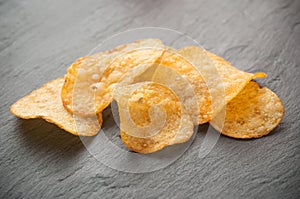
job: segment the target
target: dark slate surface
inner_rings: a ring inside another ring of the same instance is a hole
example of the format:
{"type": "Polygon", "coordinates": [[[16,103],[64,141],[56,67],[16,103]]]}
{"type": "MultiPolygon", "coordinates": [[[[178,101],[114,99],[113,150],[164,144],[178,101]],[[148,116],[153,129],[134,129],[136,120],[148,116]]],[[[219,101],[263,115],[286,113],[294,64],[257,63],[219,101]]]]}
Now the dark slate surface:
{"type": "Polygon", "coordinates": [[[0,130],[0,198],[120,198],[125,197],[132,198],[268,198],[299,198],[300,190],[299,110],[300,42],[300,0],[234,1],[215,0],[211,1],[166,1],[162,0],[100,1],[93,0],[81,1],[36,1],[1,0],[0,5],[0,57],[1,63],[0,130]],[[268,79],[258,81],[275,91],[283,101],[286,111],[283,121],[273,133],[261,139],[247,141],[235,140],[222,136],[209,155],[202,159],[197,158],[199,146],[197,139],[188,151],[172,165],[156,172],[143,174],[134,174],[118,172],[98,163],[86,150],[79,139],[42,120],[33,120],[25,121],[17,118],[10,114],[8,107],[18,99],[50,80],[63,75],[68,67],[75,59],[84,55],[92,49],[95,43],[113,34],[124,30],[144,26],[157,26],[175,29],[185,33],[197,40],[207,49],[228,59],[238,68],[252,72],[261,70],[268,73],[268,79]]]}

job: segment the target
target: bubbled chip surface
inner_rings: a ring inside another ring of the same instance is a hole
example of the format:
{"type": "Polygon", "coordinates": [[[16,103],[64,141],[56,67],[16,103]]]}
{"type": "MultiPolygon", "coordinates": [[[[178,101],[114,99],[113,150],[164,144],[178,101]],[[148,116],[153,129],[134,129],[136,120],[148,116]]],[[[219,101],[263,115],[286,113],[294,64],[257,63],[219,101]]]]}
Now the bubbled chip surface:
{"type": "Polygon", "coordinates": [[[113,62],[115,58],[133,50],[141,49],[158,48],[163,48],[164,46],[160,40],[156,39],[146,39],[140,40],[119,46],[114,49],[107,51],[98,53],[88,56],[83,57],[78,59],[69,67],[66,75],[65,76],[65,82],[62,88],[61,96],[64,106],[69,112],[84,116],[89,115],[93,115],[97,112],[97,108],[95,105],[95,96],[105,97],[109,98],[109,96],[104,96],[102,92],[103,89],[107,89],[103,85],[97,84],[103,73],[109,65],[113,62]]]}
{"type": "Polygon", "coordinates": [[[101,89],[95,95],[95,100],[96,112],[101,112],[111,103],[113,99],[112,95],[112,91],[116,85],[121,81],[127,76],[128,77],[126,81],[129,81],[128,83],[132,83],[130,81],[134,81],[135,74],[131,72],[133,71],[137,72],[140,70],[144,70],[155,65],[159,64],[162,55],[165,50],[161,48],[157,49],[149,48],[144,49],[140,49],[131,51],[123,54],[115,58],[112,63],[108,65],[101,78],[100,79],[98,84],[101,85],[101,89]],[[129,73],[132,77],[132,80],[128,75],[129,73]]]}

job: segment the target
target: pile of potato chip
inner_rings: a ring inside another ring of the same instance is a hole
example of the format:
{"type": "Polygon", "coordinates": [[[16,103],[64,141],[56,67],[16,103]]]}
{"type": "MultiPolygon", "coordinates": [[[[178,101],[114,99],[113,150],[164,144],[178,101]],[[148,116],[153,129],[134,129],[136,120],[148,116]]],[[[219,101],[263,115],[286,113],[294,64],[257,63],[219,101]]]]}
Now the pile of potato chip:
{"type": "Polygon", "coordinates": [[[165,46],[159,39],[145,39],[116,47],[115,49],[80,58],[68,68],[67,74],[63,77],[49,82],[13,104],[10,109],[13,114],[23,119],[42,118],[75,135],[84,136],[95,136],[101,128],[102,122],[102,112],[113,100],[117,101],[120,120],[120,131],[121,139],[128,148],[139,153],[152,153],[170,145],[186,142],[192,137],[195,125],[210,122],[213,127],[226,136],[245,139],[262,137],[272,131],[280,122],[284,114],[284,107],[278,96],[266,87],[262,87],[252,79],[267,77],[264,73],[249,73],[241,71],[234,67],[227,61],[199,47],[193,46],[184,47],[178,50],[165,46]],[[225,113],[222,120],[222,112],[225,113]]]}

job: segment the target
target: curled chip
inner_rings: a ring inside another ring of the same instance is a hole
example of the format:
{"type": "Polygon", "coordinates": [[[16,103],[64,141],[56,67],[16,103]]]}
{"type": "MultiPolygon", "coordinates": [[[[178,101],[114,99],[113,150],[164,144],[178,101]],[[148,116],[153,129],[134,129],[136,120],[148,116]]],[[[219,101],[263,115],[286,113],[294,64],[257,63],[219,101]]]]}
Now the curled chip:
{"type": "Polygon", "coordinates": [[[228,102],[252,79],[258,77],[263,77],[264,73],[252,74],[241,71],[233,67],[230,63],[215,55],[195,46],[189,46],[176,51],[170,49],[164,53],[159,65],[153,76],[152,81],[166,85],[174,90],[183,102],[187,111],[191,116],[195,124],[201,124],[210,121],[224,106],[228,102]],[[187,89],[186,85],[189,85],[189,89],[187,89]]]}
{"type": "MultiPolygon", "coordinates": [[[[265,78],[267,74],[263,73],[256,73],[254,74],[241,71],[234,67],[229,62],[218,56],[201,48],[194,46],[189,46],[178,50],[178,54],[182,55],[185,59],[193,65],[201,75],[209,89],[203,90],[210,93],[205,95],[210,95],[211,97],[210,101],[205,98],[202,103],[200,103],[202,110],[200,113],[204,112],[208,112],[208,117],[210,121],[217,113],[219,113],[226,103],[227,103],[232,99],[247,85],[249,81],[255,78],[265,78]]],[[[201,120],[198,122],[201,123],[201,120]]]]}
{"type": "Polygon", "coordinates": [[[165,85],[170,88],[178,95],[185,107],[187,112],[192,118],[195,124],[208,122],[210,118],[206,115],[211,112],[211,99],[208,86],[207,86],[200,73],[195,69],[193,65],[175,51],[166,51],[161,59],[161,61],[154,74],[151,81],[165,85]]]}
{"type": "Polygon", "coordinates": [[[225,124],[222,128],[215,124],[211,123],[215,129],[219,131],[223,134],[230,137],[243,139],[258,138],[268,134],[279,124],[284,114],[284,108],[282,103],[278,96],[266,87],[261,87],[257,82],[251,81],[238,95],[227,104],[226,109],[226,113],[225,124]]]}
{"type": "Polygon", "coordinates": [[[10,109],[13,114],[23,119],[42,118],[51,123],[55,124],[61,128],[75,135],[92,136],[96,135],[100,129],[102,124],[102,114],[99,114],[99,123],[96,117],[81,117],[77,116],[75,120],[81,120],[75,126],[75,121],[73,117],[64,107],[61,101],[60,93],[62,86],[64,82],[64,78],[59,78],[44,85],[40,88],[34,91],[28,95],[19,100],[14,104],[12,105],[10,109]]]}
{"type": "Polygon", "coordinates": [[[174,92],[163,85],[152,82],[145,82],[129,85],[119,85],[114,89],[113,96],[117,102],[120,116],[120,132],[122,140],[127,147],[134,151],[141,153],[151,153],[173,144],[185,142],[185,141],[189,140],[193,133],[193,124],[189,116],[186,114],[181,102],[174,92]]]}
{"type": "Polygon", "coordinates": [[[162,149],[167,146],[188,141],[194,133],[194,125],[210,122],[215,129],[230,137],[243,139],[258,138],[266,135],[278,125],[284,115],[284,108],[280,100],[275,93],[251,80],[266,77],[266,73],[249,73],[241,71],[234,67],[227,61],[199,47],[189,46],[178,50],[165,46],[159,39],[146,39],[119,46],[115,49],[80,58],[68,68],[68,72],[65,78],[59,78],[48,83],[21,99],[11,106],[11,112],[18,117],[26,119],[37,118],[42,118],[75,135],[92,136],[98,133],[102,124],[102,112],[115,98],[117,102],[120,116],[120,135],[125,145],[132,150],[141,153],[151,153],[162,149]]]}
{"type": "MultiPolygon", "coordinates": [[[[99,84],[97,84],[102,75],[105,70],[111,63],[116,57],[121,56],[126,53],[134,50],[138,50],[156,48],[163,48],[164,46],[160,40],[156,39],[144,39],[127,44],[119,46],[112,50],[98,53],[90,56],[86,56],[79,59],[68,68],[68,72],[65,76],[65,82],[62,88],[61,96],[64,106],[69,112],[74,113],[85,116],[90,115],[95,115],[96,110],[95,103],[95,96],[100,98],[105,97],[100,94],[104,88],[99,84]]],[[[138,57],[139,61],[143,61],[141,57],[138,57]]],[[[147,57],[151,57],[151,55],[146,55],[147,57]]],[[[133,64],[128,62],[125,64],[133,64]]],[[[145,56],[143,53],[141,56],[145,56]]],[[[124,67],[130,67],[128,65],[124,67]]],[[[111,75],[114,76],[115,74],[111,75]]],[[[152,57],[154,59],[156,58],[152,57]]]]}
{"type": "MultiPolygon", "coordinates": [[[[161,56],[164,52],[164,49],[156,49],[150,48],[148,49],[141,49],[132,51],[115,58],[112,62],[103,73],[103,74],[98,83],[101,87],[95,96],[95,103],[97,112],[101,112],[110,104],[113,99],[112,95],[112,91],[116,85],[118,83],[125,77],[127,73],[130,73],[130,71],[135,71],[135,69],[142,69],[146,70],[148,68],[159,64],[161,56]]],[[[130,77],[128,80],[130,83],[130,77]]]]}

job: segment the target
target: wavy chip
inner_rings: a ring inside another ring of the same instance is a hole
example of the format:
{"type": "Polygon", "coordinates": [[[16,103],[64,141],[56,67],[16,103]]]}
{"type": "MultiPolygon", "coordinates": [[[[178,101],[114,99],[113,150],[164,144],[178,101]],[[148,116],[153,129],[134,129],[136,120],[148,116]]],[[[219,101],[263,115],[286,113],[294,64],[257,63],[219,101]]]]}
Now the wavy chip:
{"type": "Polygon", "coordinates": [[[279,124],[283,117],[284,113],[284,109],[283,105],[281,101],[275,93],[265,87],[261,87],[258,83],[252,81],[233,99],[227,104],[226,109],[226,113],[225,124],[222,128],[211,122],[212,126],[223,134],[230,137],[243,139],[258,138],[264,136],[268,134],[279,124]]]}
{"type": "Polygon", "coordinates": [[[49,122],[55,124],[61,128],[75,135],[92,136],[96,135],[100,129],[102,124],[102,116],[103,115],[99,114],[99,123],[96,117],[80,117],[78,116],[74,119],[73,117],[64,107],[61,100],[60,93],[64,82],[64,78],[59,78],[49,82],[45,84],[40,88],[34,91],[28,95],[19,100],[10,107],[10,111],[15,115],[21,118],[26,119],[40,118],[44,119],[49,122]],[[75,124],[75,120],[80,120],[80,121],[75,124]]]}
{"type": "MultiPolygon", "coordinates": [[[[127,44],[116,47],[115,49],[80,58],[68,68],[68,71],[65,77],[65,82],[62,88],[61,96],[64,106],[69,112],[84,116],[91,115],[95,115],[97,107],[95,107],[95,100],[98,100],[98,98],[107,97],[101,95],[103,87],[97,83],[101,77],[106,68],[113,62],[116,57],[121,56],[126,53],[134,50],[138,50],[156,48],[163,48],[164,46],[160,40],[156,39],[146,39],[140,40],[127,44]]],[[[128,64],[132,64],[127,61],[125,68],[130,66],[128,64]]],[[[138,57],[138,61],[143,61],[142,57],[138,57]]],[[[112,74],[109,78],[113,78],[116,74],[112,74]]],[[[143,53],[141,56],[145,56],[143,53]]],[[[149,54],[148,57],[152,57],[149,54]]]]}
{"type": "MultiPolygon", "coordinates": [[[[209,120],[210,120],[231,100],[248,84],[248,82],[255,78],[265,78],[266,74],[261,72],[253,74],[242,71],[238,69],[231,65],[231,63],[216,55],[201,48],[194,46],[189,46],[178,50],[178,53],[184,57],[188,61],[196,68],[203,78],[209,89],[209,93],[211,97],[211,101],[205,100],[203,108],[205,109],[202,111],[209,111],[207,107],[211,106],[212,111],[209,115],[209,120]]],[[[207,90],[204,91],[207,92],[207,90]]]]}
{"type": "Polygon", "coordinates": [[[42,118],[75,135],[92,136],[98,133],[102,124],[102,111],[115,99],[118,103],[120,118],[120,135],[125,145],[132,150],[141,153],[151,153],[162,149],[167,146],[188,141],[194,133],[193,125],[209,122],[223,134],[230,137],[243,139],[258,138],[266,135],[278,125],[284,114],[284,108],[280,100],[275,93],[251,80],[266,77],[266,73],[249,73],[241,71],[234,67],[227,61],[199,47],[189,46],[176,50],[166,46],[158,39],[146,39],[119,46],[115,49],[80,58],[68,68],[68,72],[65,78],[59,78],[48,83],[21,99],[11,106],[11,112],[17,116],[25,119],[42,118]]]}
{"type": "MultiPolygon", "coordinates": [[[[96,94],[95,99],[96,108],[97,112],[101,112],[111,103],[113,99],[112,95],[112,91],[117,84],[125,77],[127,73],[131,74],[131,71],[140,73],[144,71],[148,68],[159,64],[161,57],[164,52],[164,49],[155,49],[151,48],[149,49],[144,49],[134,50],[130,52],[126,53],[121,56],[115,58],[113,62],[107,67],[99,81],[98,85],[100,85],[99,92],[96,94]]],[[[131,79],[127,74],[128,80],[127,78],[127,83],[131,83],[137,75],[133,74],[131,79]]]]}
{"type": "Polygon", "coordinates": [[[178,51],[169,50],[163,54],[160,64],[157,68],[152,78],[152,81],[160,83],[170,88],[178,95],[185,107],[188,113],[192,118],[195,124],[208,122],[211,118],[209,116],[211,112],[211,97],[209,92],[209,88],[202,76],[199,72],[186,58],[177,53],[178,51]]]}
{"type": "Polygon", "coordinates": [[[195,124],[201,124],[210,121],[222,108],[228,102],[242,90],[242,89],[251,79],[259,77],[265,77],[264,73],[253,74],[244,72],[237,69],[228,62],[221,58],[198,47],[192,46],[175,51],[170,49],[164,53],[159,65],[153,76],[152,81],[166,85],[174,90],[183,102],[187,111],[191,116],[195,124]]]}
{"type": "Polygon", "coordinates": [[[185,112],[179,99],[174,92],[163,85],[152,82],[137,83],[137,84],[117,86],[113,93],[114,98],[118,102],[118,106],[120,117],[120,133],[122,140],[127,147],[134,151],[141,153],[151,153],[160,150],[165,147],[171,145],[185,142],[190,139],[193,133],[193,124],[189,116],[185,112]]]}

